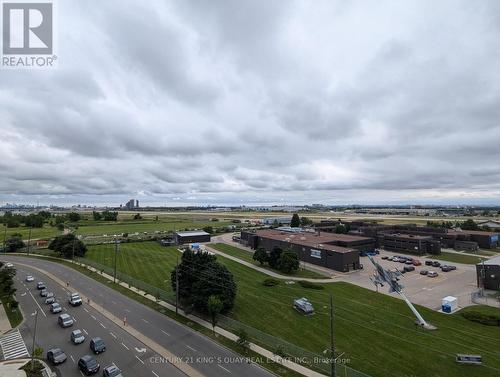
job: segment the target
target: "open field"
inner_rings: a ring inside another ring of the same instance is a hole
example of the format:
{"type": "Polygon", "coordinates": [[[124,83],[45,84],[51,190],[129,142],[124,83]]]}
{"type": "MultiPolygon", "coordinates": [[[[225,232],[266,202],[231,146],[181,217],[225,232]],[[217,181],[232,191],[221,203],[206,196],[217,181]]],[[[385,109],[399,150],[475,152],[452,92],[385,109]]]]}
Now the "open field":
{"type": "Polygon", "coordinates": [[[294,273],[290,274],[286,274],[278,270],[274,270],[266,265],[261,266],[259,262],[253,260],[253,254],[245,250],[229,245],[222,243],[217,243],[215,244],[210,244],[211,247],[227,254],[238,258],[251,263],[255,265],[269,270],[280,274],[294,276],[294,277],[313,278],[323,279],[327,276],[311,271],[305,269],[301,267],[299,270],[294,273]]]}
{"type": "MultiPolygon", "coordinates": [[[[42,228],[32,228],[31,239],[49,238],[54,237],[63,233],[56,228],[57,227],[53,227],[46,225],[42,228]]],[[[7,238],[12,235],[18,233],[22,235],[23,240],[27,241],[29,237],[29,227],[21,226],[16,228],[7,228],[7,238]]],[[[0,242],[3,242],[5,232],[5,228],[1,227],[0,230],[0,242]]]]}
{"type": "Polygon", "coordinates": [[[458,253],[441,252],[441,254],[439,255],[429,255],[429,258],[447,261],[456,263],[471,264],[476,264],[481,262],[484,258],[467,255],[457,254],[458,253]]]}
{"type": "MultiPolygon", "coordinates": [[[[500,337],[500,327],[489,327],[468,321],[458,314],[446,315],[424,308],[419,308],[426,319],[438,327],[433,333],[415,329],[412,316],[405,304],[400,300],[347,283],[326,284],[324,290],[309,290],[294,284],[280,284],[274,287],[263,287],[262,282],[267,276],[238,263],[219,256],[218,260],[225,264],[233,273],[238,286],[237,299],[231,317],[264,332],[285,340],[321,356],[329,344],[328,331],[329,325],[328,308],[329,294],[333,296],[335,311],[335,336],[339,353],[344,352],[343,358],[349,359],[348,365],[374,376],[442,376],[446,377],[465,376],[491,377],[500,375],[500,349],[497,344],[500,337]],[[455,353],[482,354],[485,364],[481,367],[468,367],[457,365],[453,358],[455,353]],[[316,310],[316,315],[305,317],[292,310],[292,299],[305,296],[309,298],[316,310]]],[[[117,263],[119,271],[166,290],[170,290],[170,272],[180,254],[175,248],[164,248],[155,243],[122,244],[117,263]]],[[[109,245],[91,246],[86,257],[108,266],[113,267],[113,246],[109,245]]]]}
{"type": "Polygon", "coordinates": [[[96,222],[92,221],[77,223],[78,227],[76,231],[77,234],[86,235],[92,235],[113,234],[143,232],[166,231],[171,231],[189,229],[200,229],[206,226],[219,227],[228,225],[231,223],[220,221],[215,222],[209,221],[185,221],[181,220],[161,221],[152,221],[143,220],[139,221],[128,221],[106,222],[96,222]]]}

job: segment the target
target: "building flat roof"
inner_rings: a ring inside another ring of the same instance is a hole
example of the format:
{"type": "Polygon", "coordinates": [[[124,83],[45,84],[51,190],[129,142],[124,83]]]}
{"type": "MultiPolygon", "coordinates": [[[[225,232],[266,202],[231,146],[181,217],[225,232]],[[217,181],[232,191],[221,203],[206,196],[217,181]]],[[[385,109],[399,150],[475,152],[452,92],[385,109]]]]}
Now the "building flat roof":
{"type": "Polygon", "coordinates": [[[175,232],[175,234],[182,237],[193,236],[205,236],[210,234],[204,231],[177,231],[179,232],[175,232]]]}
{"type": "Polygon", "coordinates": [[[404,233],[383,233],[385,237],[386,236],[390,236],[399,238],[410,239],[423,240],[427,240],[432,239],[432,236],[417,235],[404,233]]]}
{"type": "MultiPolygon", "coordinates": [[[[356,250],[335,245],[328,244],[327,242],[337,241],[338,239],[332,236],[338,236],[338,234],[327,233],[318,235],[317,233],[306,232],[294,233],[275,230],[257,230],[256,235],[259,237],[267,238],[285,242],[289,242],[293,244],[306,246],[326,250],[342,253],[350,253],[358,250],[356,250]]],[[[352,236],[356,238],[362,238],[360,237],[352,236]]]]}
{"type": "Polygon", "coordinates": [[[468,230],[450,230],[449,229],[448,234],[456,234],[454,235],[466,234],[490,236],[499,235],[499,233],[497,232],[480,231],[468,230]]]}
{"type": "MultiPolygon", "coordinates": [[[[497,257],[494,257],[484,261],[484,264],[487,265],[500,265],[500,256],[495,256],[497,257]]],[[[482,261],[481,263],[478,263],[478,265],[482,265],[482,261]]]]}

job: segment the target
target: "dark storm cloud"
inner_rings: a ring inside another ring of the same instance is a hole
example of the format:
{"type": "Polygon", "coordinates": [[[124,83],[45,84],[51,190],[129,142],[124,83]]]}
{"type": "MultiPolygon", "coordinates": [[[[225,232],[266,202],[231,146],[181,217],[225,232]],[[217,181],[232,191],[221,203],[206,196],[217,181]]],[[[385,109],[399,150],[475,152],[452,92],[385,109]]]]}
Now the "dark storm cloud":
{"type": "Polygon", "coordinates": [[[142,4],[113,1],[94,6],[86,3],[60,4],[58,30],[60,50],[59,68],[49,71],[4,71],[0,76],[0,201],[34,197],[62,201],[113,199],[136,195],[144,202],[213,202],[315,201],[342,202],[371,201],[500,201],[500,66],[498,4],[494,0],[479,3],[448,1],[384,1],[375,3],[246,1],[220,1],[204,2],[149,2],[142,4]]]}

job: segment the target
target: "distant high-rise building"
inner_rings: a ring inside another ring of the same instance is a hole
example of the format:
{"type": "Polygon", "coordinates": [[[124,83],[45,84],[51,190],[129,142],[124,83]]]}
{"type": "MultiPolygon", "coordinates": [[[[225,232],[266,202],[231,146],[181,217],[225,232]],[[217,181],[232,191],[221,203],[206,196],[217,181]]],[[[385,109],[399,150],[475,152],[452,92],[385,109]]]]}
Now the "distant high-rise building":
{"type": "Polygon", "coordinates": [[[134,209],[135,207],[135,201],[134,199],[130,199],[125,205],[125,208],[131,210],[129,209],[134,209]]]}
{"type": "Polygon", "coordinates": [[[139,202],[137,199],[135,202],[135,208],[139,208],[139,202]]]}

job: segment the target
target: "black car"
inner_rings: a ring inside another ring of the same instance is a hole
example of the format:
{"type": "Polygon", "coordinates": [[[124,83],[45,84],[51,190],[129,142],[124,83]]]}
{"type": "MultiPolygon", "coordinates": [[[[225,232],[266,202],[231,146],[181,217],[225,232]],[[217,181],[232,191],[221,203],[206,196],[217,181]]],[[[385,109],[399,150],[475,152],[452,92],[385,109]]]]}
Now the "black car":
{"type": "Polygon", "coordinates": [[[67,358],[66,354],[59,348],[53,348],[55,349],[50,349],[47,353],[47,359],[55,365],[61,364],[65,362],[67,358]]]}
{"type": "Polygon", "coordinates": [[[46,287],[45,283],[42,282],[38,282],[37,285],[37,289],[40,290],[46,289],[46,287]]]}
{"type": "Polygon", "coordinates": [[[380,258],[383,260],[387,260],[388,258],[388,256],[385,256],[385,255],[380,258]]]}
{"type": "Polygon", "coordinates": [[[425,263],[426,266],[432,266],[433,265],[433,261],[426,260],[425,263]]]}
{"type": "Polygon", "coordinates": [[[415,267],[412,265],[410,265],[412,266],[408,265],[404,267],[404,271],[408,272],[413,271],[415,271],[415,267]]]}
{"type": "Polygon", "coordinates": [[[433,261],[432,266],[435,267],[439,267],[441,266],[440,262],[436,261],[433,261]]]}
{"type": "Polygon", "coordinates": [[[98,337],[94,337],[96,338],[92,338],[90,342],[90,349],[96,354],[98,354],[106,351],[106,346],[103,340],[104,339],[102,339],[98,337]]]}
{"type": "Polygon", "coordinates": [[[441,267],[442,272],[448,272],[452,270],[450,267],[451,266],[443,265],[441,267]]]}
{"type": "Polygon", "coordinates": [[[428,274],[428,270],[421,270],[420,273],[422,275],[427,275],[428,274]]]}
{"type": "Polygon", "coordinates": [[[99,371],[100,367],[98,363],[95,358],[89,355],[84,355],[86,356],[81,357],[78,362],[78,368],[86,375],[90,375],[95,374],[99,371]]]}

